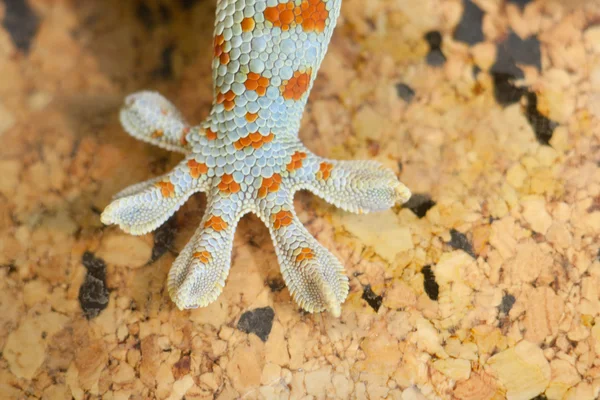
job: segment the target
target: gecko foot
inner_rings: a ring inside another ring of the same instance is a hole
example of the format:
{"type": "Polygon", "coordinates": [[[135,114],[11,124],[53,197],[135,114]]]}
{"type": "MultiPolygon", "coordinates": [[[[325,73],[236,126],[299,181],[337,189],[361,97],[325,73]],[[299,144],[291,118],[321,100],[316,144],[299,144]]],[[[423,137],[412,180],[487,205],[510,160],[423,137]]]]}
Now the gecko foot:
{"type": "Polygon", "coordinates": [[[239,219],[248,212],[256,213],[269,228],[283,277],[292,297],[305,311],[312,312],[329,311],[332,315],[340,316],[342,304],[348,295],[349,284],[341,263],[306,230],[295,214],[293,207],[293,196],[296,191],[306,189],[344,210],[361,213],[383,210],[409,199],[411,193],[396,177],[392,171],[373,161],[336,161],[317,156],[304,147],[296,136],[282,133],[277,135],[254,124],[243,125],[258,118],[254,114],[243,116],[233,122],[252,132],[220,130],[220,125],[204,123],[196,127],[189,127],[171,103],[157,93],[141,92],[128,97],[120,117],[125,128],[132,136],[164,148],[184,152],[186,158],[168,174],[123,189],[105,209],[101,217],[104,224],[116,224],[128,233],[139,235],[155,230],[165,221],[195,192],[206,192],[208,205],[200,227],[176,259],[168,276],[168,290],[172,299],[180,309],[203,307],[215,300],[222,291],[229,271],[234,233],[239,219]]]}

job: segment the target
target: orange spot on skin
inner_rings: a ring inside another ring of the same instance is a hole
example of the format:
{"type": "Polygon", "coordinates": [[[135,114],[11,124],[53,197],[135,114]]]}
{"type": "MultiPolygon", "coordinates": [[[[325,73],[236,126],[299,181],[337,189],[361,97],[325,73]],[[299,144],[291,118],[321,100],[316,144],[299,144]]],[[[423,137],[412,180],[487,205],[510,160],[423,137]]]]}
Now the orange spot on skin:
{"type": "Polygon", "coordinates": [[[225,230],[228,226],[228,224],[219,216],[211,216],[205,223],[205,228],[211,228],[216,231],[219,232],[225,230]]]}
{"type": "Polygon", "coordinates": [[[217,139],[217,133],[213,131],[209,128],[207,129],[206,129],[205,133],[208,140],[213,140],[217,139]]]}
{"type": "Polygon", "coordinates": [[[230,111],[234,108],[235,104],[235,97],[236,97],[235,93],[231,90],[229,90],[229,91],[225,93],[221,93],[220,90],[217,94],[216,103],[219,104],[224,104],[224,106],[225,110],[230,111]]]}
{"type": "Polygon", "coordinates": [[[243,138],[241,138],[235,142],[234,141],[234,146],[236,150],[242,150],[243,148],[252,146],[255,150],[261,147],[266,143],[268,143],[272,141],[274,137],[274,133],[269,133],[269,135],[263,136],[258,132],[254,132],[243,138]]]}
{"type": "Polygon", "coordinates": [[[182,135],[180,140],[181,144],[185,146],[186,145],[188,144],[187,139],[187,134],[189,133],[190,129],[189,127],[185,127],[182,131],[182,135]]]}
{"type": "Polygon", "coordinates": [[[297,255],[296,260],[298,263],[304,260],[309,260],[314,258],[315,256],[314,252],[309,248],[305,247],[306,248],[302,248],[301,253],[297,255]]]}
{"type": "Polygon", "coordinates": [[[220,60],[221,64],[225,65],[229,63],[230,59],[230,57],[228,53],[222,53],[220,57],[220,60]]]}
{"type": "Polygon", "coordinates": [[[256,90],[258,87],[258,82],[253,80],[248,79],[245,83],[245,86],[247,90],[256,90]]]}
{"type": "Polygon", "coordinates": [[[259,132],[254,132],[249,134],[249,138],[253,141],[251,142],[257,142],[261,140],[262,136],[259,132]]]}
{"type": "Polygon", "coordinates": [[[229,183],[233,182],[233,178],[232,175],[228,174],[224,174],[222,177],[222,182],[227,184],[231,184],[229,183]]]}
{"type": "Polygon", "coordinates": [[[276,173],[271,176],[272,177],[267,178],[263,178],[261,185],[258,192],[258,198],[262,198],[266,197],[268,193],[274,192],[278,191],[281,183],[281,175],[276,173]]]}
{"type": "Polygon", "coordinates": [[[291,172],[298,169],[302,167],[303,163],[303,161],[306,157],[306,153],[298,151],[292,155],[292,159],[290,163],[288,163],[286,169],[290,172],[291,172]]]}
{"type": "Polygon", "coordinates": [[[258,117],[258,113],[251,113],[249,111],[246,115],[246,120],[249,122],[254,122],[256,121],[258,117]]]}
{"type": "Polygon", "coordinates": [[[322,162],[319,167],[319,171],[317,171],[316,175],[317,179],[322,180],[326,180],[330,177],[332,168],[333,168],[333,164],[326,162],[322,162]]]}
{"type": "Polygon", "coordinates": [[[238,141],[234,142],[234,147],[237,149],[235,150],[240,150],[246,147],[251,145],[252,142],[250,138],[248,137],[243,137],[245,138],[240,138],[238,141]]]}
{"type": "Polygon", "coordinates": [[[242,31],[247,32],[249,32],[253,30],[255,26],[255,22],[253,18],[247,17],[248,18],[244,18],[241,23],[242,31]]]}
{"type": "Polygon", "coordinates": [[[175,190],[174,185],[170,182],[166,181],[162,181],[155,184],[156,187],[160,188],[161,194],[164,198],[170,198],[175,196],[175,190]]]}
{"type": "MultiPolygon", "coordinates": [[[[279,12],[279,7],[269,7],[265,9],[264,13],[265,19],[275,24],[279,22],[279,16],[280,10],[279,12]]],[[[275,26],[279,26],[282,24],[278,23],[280,24],[275,26]]]]}
{"type": "Polygon", "coordinates": [[[203,250],[205,251],[195,252],[193,255],[193,257],[198,259],[201,263],[206,264],[207,264],[211,261],[212,257],[209,251],[203,250]]]}
{"type": "Polygon", "coordinates": [[[224,52],[224,45],[225,41],[223,35],[216,35],[214,39],[214,56],[216,57],[220,57],[224,52]]]}
{"type": "Polygon", "coordinates": [[[283,25],[290,25],[294,20],[294,12],[288,9],[280,13],[279,18],[279,19],[283,25]]]}
{"type": "Polygon", "coordinates": [[[298,6],[294,6],[294,2],[290,2],[283,4],[279,4],[276,6],[266,8],[264,12],[265,19],[270,22],[276,27],[280,27],[282,30],[287,31],[301,23],[303,31],[308,32],[314,31],[319,32],[324,31],[329,13],[326,9],[324,0],[305,0],[298,6]]]}
{"type": "Polygon", "coordinates": [[[151,135],[152,138],[159,138],[163,136],[164,134],[163,130],[159,129],[156,129],[151,135]]]}
{"type": "Polygon", "coordinates": [[[208,171],[208,167],[205,165],[207,164],[199,163],[193,159],[190,160],[188,160],[187,164],[190,171],[190,175],[194,178],[197,179],[201,176],[199,175],[206,174],[208,171]]]}
{"type": "Polygon", "coordinates": [[[305,72],[296,71],[293,77],[283,84],[280,89],[284,98],[288,100],[292,99],[297,101],[307,92],[310,82],[311,75],[312,71],[310,69],[305,72]]]}
{"type": "Polygon", "coordinates": [[[221,181],[218,186],[219,190],[224,193],[226,194],[230,194],[239,192],[241,189],[240,185],[236,182],[233,179],[232,175],[228,174],[224,174],[221,179],[221,181]]]}
{"type": "Polygon", "coordinates": [[[251,90],[256,91],[259,96],[263,96],[266,94],[266,90],[268,86],[270,81],[268,78],[260,76],[261,75],[251,72],[247,74],[247,78],[245,82],[245,86],[247,90],[251,90]]]}
{"type": "Polygon", "coordinates": [[[293,216],[291,212],[291,211],[282,210],[273,216],[274,221],[273,222],[273,226],[275,229],[279,229],[282,227],[290,225],[293,221],[293,216]]]}

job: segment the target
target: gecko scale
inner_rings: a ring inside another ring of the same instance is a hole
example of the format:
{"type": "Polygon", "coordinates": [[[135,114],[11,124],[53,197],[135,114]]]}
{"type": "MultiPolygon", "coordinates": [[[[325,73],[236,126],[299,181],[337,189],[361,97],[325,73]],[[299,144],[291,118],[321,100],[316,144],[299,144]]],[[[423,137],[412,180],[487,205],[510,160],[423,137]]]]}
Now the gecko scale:
{"type": "Polygon", "coordinates": [[[233,237],[238,221],[247,213],[255,213],[269,228],[284,280],[294,300],[307,312],[327,311],[338,317],[350,287],[340,262],[309,233],[296,216],[293,206],[293,196],[296,191],[306,189],[345,210],[360,213],[387,209],[396,203],[408,201],[411,193],[396,177],[392,171],[373,161],[339,161],[326,159],[313,154],[298,139],[301,118],[312,86],[326,51],[339,14],[342,0],[217,0],[212,67],[214,98],[210,115],[198,126],[190,126],[171,103],[159,94],[145,91],[129,95],[120,113],[120,120],[125,130],[134,137],[169,150],[185,153],[185,159],[168,174],[131,186],[118,193],[102,214],[104,224],[117,224],[126,232],[136,235],[145,234],[159,227],[195,192],[204,192],[207,196],[207,207],[200,226],[174,262],[168,277],[168,292],[179,309],[202,307],[214,301],[222,291],[230,266],[233,237]]]}

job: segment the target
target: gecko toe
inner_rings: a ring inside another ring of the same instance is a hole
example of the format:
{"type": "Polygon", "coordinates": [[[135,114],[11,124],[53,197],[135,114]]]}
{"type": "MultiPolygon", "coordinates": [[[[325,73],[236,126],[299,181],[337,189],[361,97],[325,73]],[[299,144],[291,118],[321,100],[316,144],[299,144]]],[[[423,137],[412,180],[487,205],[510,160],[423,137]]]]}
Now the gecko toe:
{"type": "Polygon", "coordinates": [[[327,160],[309,153],[301,161],[301,167],[293,171],[296,188],[301,189],[307,189],[330,203],[347,211],[358,213],[365,213],[384,210],[390,208],[395,204],[407,201],[410,196],[410,191],[398,179],[392,170],[375,161],[345,161],[327,160]]]}
{"type": "Polygon", "coordinates": [[[334,316],[339,316],[341,311],[341,305],[346,299],[349,289],[348,280],[339,261],[309,233],[294,213],[291,203],[281,207],[275,208],[268,211],[270,215],[267,221],[281,268],[281,272],[292,297],[303,309],[309,312],[319,312],[327,310],[334,316]]]}
{"type": "Polygon", "coordinates": [[[237,222],[241,215],[237,209],[233,211],[222,199],[210,202],[200,227],[176,259],[169,273],[168,280],[168,290],[172,299],[180,309],[196,308],[205,306],[216,300],[223,288],[230,269],[231,255],[234,234],[237,222]]]}
{"type": "Polygon", "coordinates": [[[158,93],[149,91],[143,91],[129,95],[125,98],[124,105],[120,112],[120,121],[126,131],[133,137],[169,150],[187,153],[189,150],[186,140],[186,135],[191,129],[174,105],[158,93]]]}

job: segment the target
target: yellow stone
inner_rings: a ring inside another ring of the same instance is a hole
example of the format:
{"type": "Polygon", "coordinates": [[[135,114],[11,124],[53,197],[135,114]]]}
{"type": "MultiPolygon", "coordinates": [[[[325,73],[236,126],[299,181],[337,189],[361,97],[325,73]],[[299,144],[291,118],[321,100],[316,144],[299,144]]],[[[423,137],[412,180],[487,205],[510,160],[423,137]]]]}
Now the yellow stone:
{"type": "Polygon", "coordinates": [[[551,372],[550,366],[541,349],[536,345],[530,342],[523,340],[515,346],[495,355],[488,360],[488,363],[492,368],[502,384],[507,390],[507,400],[528,400],[543,392],[546,388],[550,380],[551,372]]]}
{"type": "Polygon", "coordinates": [[[356,215],[345,213],[341,218],[342,225],[348,232],[355,236],[363,243],[373,248],[376,253],[390,263],[401,253],[410,250],[414,248],[410,227],[400,225],[397,217],[391,209],[386,211],[369,214],[356,215]]]}
{"type": "Polygon", "coordinates": [[[326,366],[313,371],[307,372],[305,376],[305,383],[306,389],[308,394],[317,397],[324,397],[326,394],[327,387],[331,385],[331,366],[326,366]]]}
{"type": "Polygon", "coordinates": [[[581,379],[575,367],[565,360],[559,359],[555,359],[551,361],[550,365],[552,373],[552,379],[548,387],[545,392],[546,396],[550,399],[562,399],[568,390],[574,385],[578,383],[581,379]]]}
{"type": "Polygon", "coordinates": [[[471,364],[468,360],[448,358],[444,360],[437,360],[433,363],[433,367],[448,377],[456,381],[469,379],[471,371],[471,364]]]}
{"type": "Polygon", "coordinates": [[[386,295],[383,299],[383,304],[387,307],[392,309],[396,309],[416,305],[417,297],[415,291],[403,281],[399,279],[395,279],[390,289],[386,291],[386,295]]]}
{"type": "Polygon", "coordinates": [[[45,352],[48,343],[54,334],[58,332],[68,322],[69,318],[61,314],[53,312],[48,312],[38,316],[35,315],[25,318],[19,327],[11,332],[6,341],[3,351],[3,358],[7,360],[10,371],[18,378],[31,379],[34,377],[38,369],[43,363],[46,356],[45,352]],[[45,331],[45,335],[40,334],[45,331]]]}
{"type": "Polygon", "coordinates": [[[152,246],[149,241],[144,238],[123,233],[119,233],[115,232],[104,237],[100,248],[98,252],[98,256],[105,260],[107,263],[119,266],[127,266],[136,268],[145,265],[150,259],[152,252],[152,246]]]}
{"type": "Polygon", "coordinates": [[[509,168],[507,172],[506,178],[508,183],[515,188],[519,188],[522,187],[527,177],[527,172],[520,163],[518,163],[509,168]]]}
{"type": "Polygon", "coordinates": [[[534,196],[529,196],[520,201],[523,208],[523,216],[530,226],[532,230],[545,235],[552,223],[552,219],[550,215],[546,210],[546,203],[542,197],[534,196]]]}

